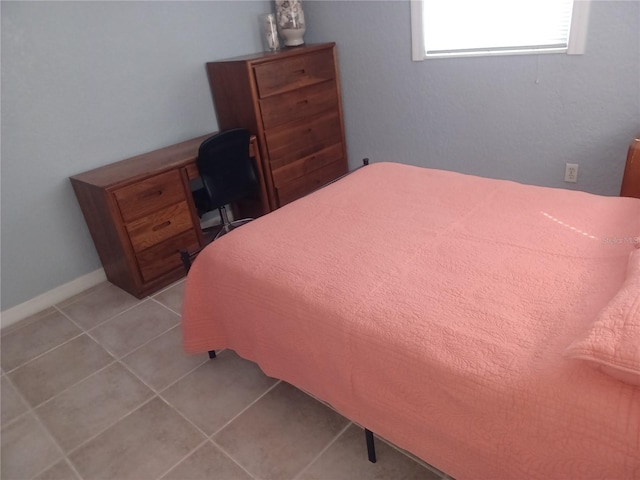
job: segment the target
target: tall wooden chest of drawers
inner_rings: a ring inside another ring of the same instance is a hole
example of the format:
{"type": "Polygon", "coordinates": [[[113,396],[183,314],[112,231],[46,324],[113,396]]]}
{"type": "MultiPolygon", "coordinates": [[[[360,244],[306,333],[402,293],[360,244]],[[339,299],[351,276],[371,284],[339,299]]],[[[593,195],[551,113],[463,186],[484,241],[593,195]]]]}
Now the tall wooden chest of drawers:
{"type": "Polygon", "coordinates": [[[341,96],[335,43],[290,48],[277,52],[262,53],[207,63],[207,71],[220,131],[243,126],[257,137],[263,164],[263,170],[271,209],[275,209],[304,195],[340,176],[348,171],[341,96]]]}

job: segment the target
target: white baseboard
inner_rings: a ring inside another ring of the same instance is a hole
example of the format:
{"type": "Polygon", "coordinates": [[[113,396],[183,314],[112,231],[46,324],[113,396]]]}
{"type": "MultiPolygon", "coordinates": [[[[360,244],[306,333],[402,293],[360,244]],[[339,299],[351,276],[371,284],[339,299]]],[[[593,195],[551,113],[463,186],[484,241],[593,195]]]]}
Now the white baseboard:
{"type": "Polygon", "coordinates": [[[8,309],[4,311],[0,312],[0,328],[4,328],[32,315],[44,310],[70,297],[99,284],[106,281],[106,275],[103,268],[82,276],[35,297],[28,301],[8,309]]]}

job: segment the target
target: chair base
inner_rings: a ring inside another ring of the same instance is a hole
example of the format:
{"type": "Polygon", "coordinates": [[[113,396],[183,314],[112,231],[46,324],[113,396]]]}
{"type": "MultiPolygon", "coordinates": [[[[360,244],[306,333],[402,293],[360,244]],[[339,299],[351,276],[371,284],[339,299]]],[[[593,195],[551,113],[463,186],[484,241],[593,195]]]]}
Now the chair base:
{"type": "Polygon", "coordinates": [[[229,220],[226,208],[224,205],[218,208],[222,222],[222,228],[214,238],[214,240],[218,239],[218,238],[236,228],[247,223],[254,219],[248,218],[232,221],[229,220]]]}
{"type": "Polygon", "coordinates": [[[247,218],[225,223],[223,224],[221,229],[216,235],[213,240],[215,240],[224,235],[232,230],[249,222],[255,219],[252,218],[247,218]]]}
{"type": "MultiPolygon", "coordinates": [[[[206,240],[205,244],[208,244],[234,229],[247,223],[255,219],[252,218],[246,218],[230,222],[224,206],[220,208],[220,212],[223,223],[215,226],[204,228],[202,230],[206,240]],[[217,232],[214,237],[214,232],[217,232]]],[[[179,250],[180,258],[186,273],[188,274],[193,260],[200,252],[202,248],[192,252],[182,249],[179,250]]]]}

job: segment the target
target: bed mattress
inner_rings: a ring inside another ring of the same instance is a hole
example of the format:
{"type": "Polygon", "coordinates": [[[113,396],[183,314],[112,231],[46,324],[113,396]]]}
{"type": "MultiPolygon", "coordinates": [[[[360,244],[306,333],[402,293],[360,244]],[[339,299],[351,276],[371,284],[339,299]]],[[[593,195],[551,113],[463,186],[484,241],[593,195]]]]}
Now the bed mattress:
{"type": "Polygon", "coordinates": [[[258,364],[266,374],[288,382],[329,403],[342,414],[456,478],[640,478],[640,387],[614,379],[589,363],[566,357],[566,348],[586,330],[625,282],[629,261],[640,235],[640,200],[603,197],[575,191],[540,187],[391,163],[370,164],[339,181],[231,232],[204,249],[193,265],[186,282],[183,315],[184,347],[192,353],[227,347],[258,364]]]}

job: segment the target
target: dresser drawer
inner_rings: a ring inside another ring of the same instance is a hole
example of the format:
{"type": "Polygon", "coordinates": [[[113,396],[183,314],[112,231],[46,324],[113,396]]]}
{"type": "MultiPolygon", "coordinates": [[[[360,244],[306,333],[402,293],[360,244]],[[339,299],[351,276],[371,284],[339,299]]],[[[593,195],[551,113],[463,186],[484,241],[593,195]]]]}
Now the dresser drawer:
{"type": "Polygon", "coordinates": [[[342,132],[340,119],[337,113],[321,116],[288,128],[278,129],[265,132],[266,141],[269,154],[271,169],[274,170],[282,167],[299,159],[313,154],[331,146],[342,142],[342,132]]]}
{"type": "Polygon", "coordinates": [[[259,95],[262,98],[333,79],[335,75],[332,50],[323,50],[304,55],[300,55],[279,60],[260,64],[254,66],[255,77],[259,95]]]}
{"type": "Polygon", "coordinates": [[[343,144],[339,143],[306,157],[300,159],[272,171],[273,184],[276,188],[282,186],[287,183],[309,174],[314,171],[330,164],[336,161],[341,161],[345,163],[343,155],[343,144]]]}
{"type": "Polygon", "coordinates": [[[142,277],[145,282],[151,281],[157,278],[163,274],[183,265],[178,251],[182,249],[192,252],[199,248],[199,243],[195,231],[190,230],[173,237],[138,254],[136,256],[142,277]]]}
{"type": "Polygon", "coordinates": [[[319,84],[295,90],[279,95],[269,97],[260,101],[261,111],[264,129],[269,129],[285,123],[298,121],[310,116],[321,113],[328,110],[335,110],[338,105],[338,98],[335,82],[324,82],[319,84]]]}
{"type": "Polygon", "coordinates": [[[339,177],[347,172],[347,165],[342,159],[314,171],[294,181],[287,183],[276,189],[280,206],[287,204],[313,191],[339,177]]]}
{"type": "Polygon", "coordinates": [[[187,202],[183,201],[152,213],[147,216],[134,221],[126,225],[133,248],[136,253],[140,252],[182,232],[193,228],[193,224],[187,202]]]}
{"type": "Polygon", "coordinates": [[[178,202],[184,199],[185,195],[180,175],[176,169],[168,172],[154,176],[126,187],[114,191],[114,195],[116,199],[124,222],[126,223],[138,218],[143,217],[164,207],[178,202]]]}

